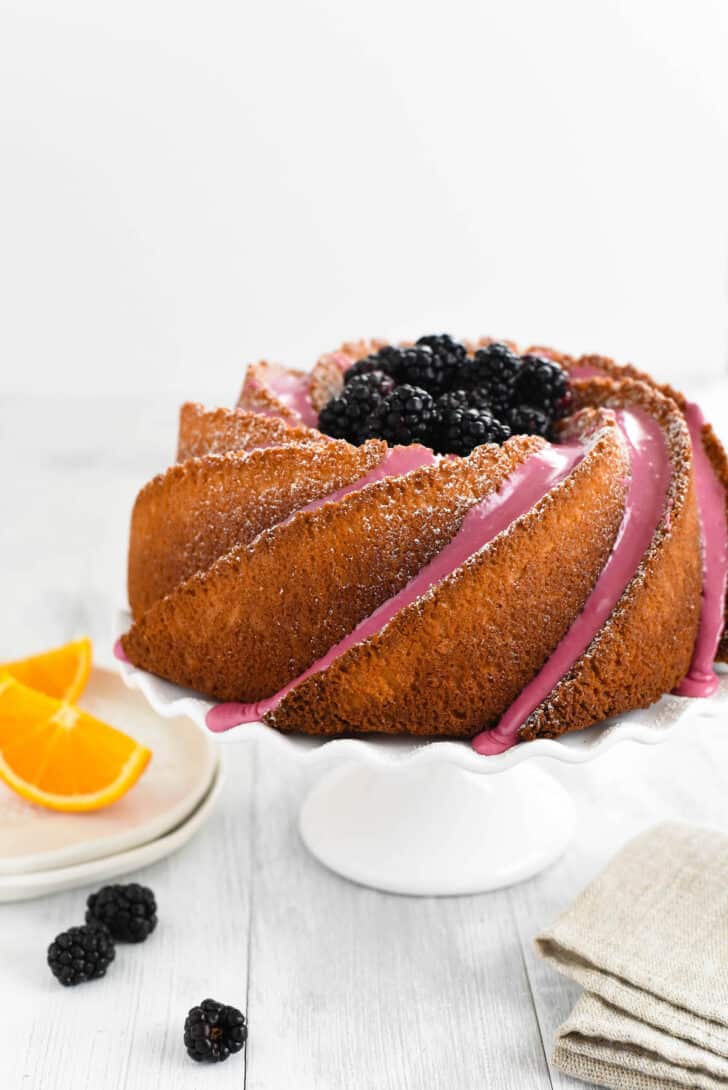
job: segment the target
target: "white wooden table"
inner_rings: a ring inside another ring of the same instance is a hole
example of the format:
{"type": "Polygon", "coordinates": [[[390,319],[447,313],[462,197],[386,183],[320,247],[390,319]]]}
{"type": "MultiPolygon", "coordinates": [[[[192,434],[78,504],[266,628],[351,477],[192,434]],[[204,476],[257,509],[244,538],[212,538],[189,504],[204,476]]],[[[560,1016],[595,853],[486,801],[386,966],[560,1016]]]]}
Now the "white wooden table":
{"type": "MultiPolygon", "coordinates": [[[[524,1090],[577,1086],[549,1065],[554,1029],[568,1013],[577,991],[534,959],[531,940],[629,836],[664,818],[681,819],[728,829],[728,726],[700,724],[654,749],[619,747],[592,765],[561,770],[582,809],[576,838],[566,857],[539,877],[502,892],[465,898],[411,899],[361,889],[325,871],[302,848],[295,825],[298,806],[312,773],[247,745],[224,747],[227,782],[220,805],[204,830],[183,851],[135,876],[156,890],[161,924],[146,945],[121,949],[105,980],[63,990],[47,970],[44,950],[57,932],[82,920],[87,889],[0,907],[0,1087],[4,1090],[181,1090],[210,1086],[254,1090],[524,1090]],[[209,1071],[188,1061],[181,1042],[186,1009],[208,995],[245,1008],[251,1029],[247,1053],[209,1071]]],[[[83,632],[93,636],[99,659],[109,659],[109,613],[123,591],[127,524],[134,493],[145,480],[172,460],[176,404],[158,399],[37,398],[0,400],[0,452],[2,472],[0,660],[49,646],[83,632]]],[[[704,402],[728,422],[728,390],[717,390],[704,402]]]]}

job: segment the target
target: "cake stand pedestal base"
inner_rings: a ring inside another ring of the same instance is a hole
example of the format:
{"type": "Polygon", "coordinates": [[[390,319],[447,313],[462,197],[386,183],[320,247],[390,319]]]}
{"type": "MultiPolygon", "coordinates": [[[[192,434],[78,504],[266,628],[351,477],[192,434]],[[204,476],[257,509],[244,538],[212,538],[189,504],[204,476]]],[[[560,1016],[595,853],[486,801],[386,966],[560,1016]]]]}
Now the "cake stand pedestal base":
{"type": "Polygon", "coordinates": [[[572,835],[575,822],[574,804],[562,785],[531,763],[512,767],[495,774],[479,775],[445,763],[427,763],[395,769],[367,764],[347,764],[325,775],[311,790],[302,807],[299,824],[302,839],[311,853],[329,869],[355,882],[389,892],[413,895],[459,895],[490,891],[527,879],[555,861],[564,851],[572,835]]]}

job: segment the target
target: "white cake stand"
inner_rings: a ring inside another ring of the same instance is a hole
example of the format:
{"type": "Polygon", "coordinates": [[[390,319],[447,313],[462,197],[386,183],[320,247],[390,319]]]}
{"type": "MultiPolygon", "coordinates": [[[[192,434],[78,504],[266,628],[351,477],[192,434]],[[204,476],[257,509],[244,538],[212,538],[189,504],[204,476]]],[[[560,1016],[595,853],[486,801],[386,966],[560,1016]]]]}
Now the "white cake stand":
{"type": "MultiPolygon", "coordinates": [[[[304,801],[299,820],[300,835],[310,852],[327,867],[350,880],[382,890],[409,895],[454,895],[489,891],[529,878],[556,860],[568,846],[575,826],[575,807],[566,789],[542,768],[551,761],[575,765],[594,760],[622,742],[663,743],[680,724],[698,717],[717,718],[728,699],[728,674],[723,674],[717,696],[699,701],[667,695],[652,707],[558,739],[538,739],[493,757],[481,757],[464,741],[425,741],[408,738],[314,738],[281,734],[262,723],[244,725],[217,736],[224,744],[261,741],[270,751],[276,748],[309,763],[338,760],[336,767],[322,775],[304,801]]],[[[213,703],[121,661],[117,662],[125,683],[141,692],[162,717],[187,716],[205,730],[205,717],[213,703]]],[[[125,631],[130,621],[127,613],[119,617],[117,632],[125,631]]]]}

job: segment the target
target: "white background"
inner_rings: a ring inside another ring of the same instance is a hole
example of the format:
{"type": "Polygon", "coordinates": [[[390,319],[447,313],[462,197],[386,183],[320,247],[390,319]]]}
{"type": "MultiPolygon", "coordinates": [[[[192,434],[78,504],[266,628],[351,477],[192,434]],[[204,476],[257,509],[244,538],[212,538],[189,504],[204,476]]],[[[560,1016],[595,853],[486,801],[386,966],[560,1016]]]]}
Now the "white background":
{"type": "Polygon", "coordinates": [[[206,398],[212,390],[235,394],[243,363],[259,356],[305,364],[346,337],[375,334],[393,337],[443,329],[469,335],[485,332],[631,358],[660,375],[719,373],[726,365],[728,204],[728,5],[719,0],[606,2],[511,0],[496,3],[288,0],[186,4],[168,1],[0,0],[0,391],[128,392],[148,388],[206,398]]]}
{"type": "MultiPolygon", "coordinates": [[[[377,332],[395,337],[431,329],[497,333],[634,358],[657,373],[715,377],[725,371],[728,216],[728,2],[508,0],[487,4],[314,0],[220,3],[0,0],[0,395],[0,436],[5,512],[0,528],[3,599],[0,656],[4,661],[88,632],[102,661],[110,655],[109,620],[123,585],[128,516],[138,486],[173,458],[176,399],[236,396],[243,362],[263,354],[303,364],[344,337],[377,332]]],[[[532,941],[628,837],[664,818],[727,829],[728,733],[718,724],[701,724],[655,749],[617,748],[599,762],[566,772],[581,809],[577,835],[562,861],[529,883],[481,897],[436,900],[386,896],[342,881],[316,864],[299,843],[294,816],[312,773],[230,745],[225,797],[206,830],[184,851],[135,876],[156,890],[161,924],[144,948],[120,950],[107,979],[63,995],[43,962],[47,941],[80,918],[89,888],[0,909],[0,1085],[3,1090],[201,1090],[274,1090],[576,1089],[549,1064],[555,1029],[572,1007],[578,990],[536,961],[532,941]],[[185,1011],[207,994],[245,1007],[252,1028],[247,1054],[206,1073],[185,1059],[180,1038],[185,1011]]],[[[716,382],[703,404],[723,435],[728,435],[728,382],[716,382]]]]}

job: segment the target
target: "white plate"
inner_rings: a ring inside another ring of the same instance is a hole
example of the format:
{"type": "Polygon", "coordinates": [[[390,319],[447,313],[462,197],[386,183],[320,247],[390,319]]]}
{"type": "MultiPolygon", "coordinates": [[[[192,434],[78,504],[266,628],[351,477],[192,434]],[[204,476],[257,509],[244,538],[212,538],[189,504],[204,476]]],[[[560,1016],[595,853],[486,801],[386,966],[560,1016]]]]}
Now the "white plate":
{"type": "Polygon", "coordinates": [[[0,902],[21,901],[90,884],[104,882],[147,866],[171,854],[185,844],[202,826],[210,816],[222,787],[222,772],[216,768],[209,789],[196,809],[177,827],[163,836],[134,848],[83,863],[25,874],[0,876],[0,902]]]}
{"type": "MultiPolygon", "coordinates": [[[[570,733],[556,739],[539,739],[513,747],[502,754],[487,757],[477,754],[466,740],[425,740],[409,736],[321,737],[282,734],[262,723],[245,724],[214,736],[222,742],[247,741],[262,737],[297,757],[311,761],[336,756],[380,766],[424,765],[446,763],[467,771],[483,774],[499,773],[534,758],[548,758],[569,764],[580,764],[594,759],[621,742],[655,744],[664,741],[675,726],[696,718],[715,718],[722,715],[728,702],[728,673],[722,672],[718,692],[709,699],[691,699],[667,694],[649,708],[626,713],[585,730],[570,733]]],[[[120,660],[116,664],[126,684],[142,693],[153,709],[162,717],[187,716],[205,730],[205,716],[215,703],[120,660]]],[[[126,632],[132,623],[129,611],[120,610],[115,620],[115,635],[126,632]]]]}
{"type": "Polygon", "coordinates": [[[219,762],[218,750],[208,732],[184,716],[160,719],[144,699],[124,685],[114,671],[95,666],[80,703],[82,707],[148,746],[154,754],[141,779],[125,796],[110,806],[95,812],[74,814],[51,811],[29,803],[0,783],[0,877],[51,871],[122,853],[152,841],[180,825],[195,810],[209,790],[219,762]]]}

